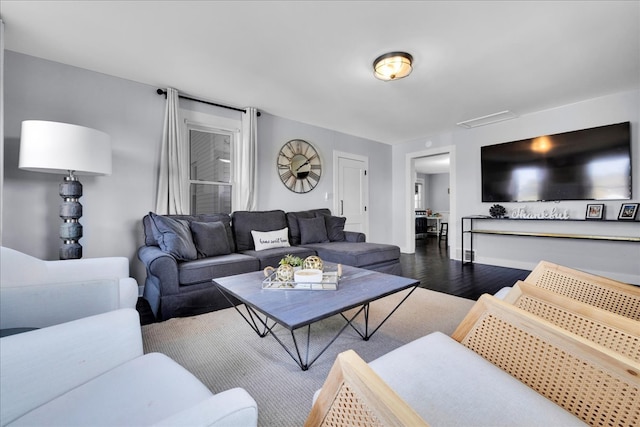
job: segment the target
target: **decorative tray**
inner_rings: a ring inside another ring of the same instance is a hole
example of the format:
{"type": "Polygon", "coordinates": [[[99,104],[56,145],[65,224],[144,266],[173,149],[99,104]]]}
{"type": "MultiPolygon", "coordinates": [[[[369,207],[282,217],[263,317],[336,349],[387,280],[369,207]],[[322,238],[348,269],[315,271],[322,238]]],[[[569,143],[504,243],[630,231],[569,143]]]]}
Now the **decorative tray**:
{"type": "Polygon", "coordinates": [[[337,290],[340,277],[338,271],[334,270],[332,271],[323,271],[322,281],[318,283],[310,283],[290,281],[283,282],[278,280],[276,277],[277,272],[275,271],[265,278],[262,283],[262,289],[269,289],[294,290],[337,290]]]}

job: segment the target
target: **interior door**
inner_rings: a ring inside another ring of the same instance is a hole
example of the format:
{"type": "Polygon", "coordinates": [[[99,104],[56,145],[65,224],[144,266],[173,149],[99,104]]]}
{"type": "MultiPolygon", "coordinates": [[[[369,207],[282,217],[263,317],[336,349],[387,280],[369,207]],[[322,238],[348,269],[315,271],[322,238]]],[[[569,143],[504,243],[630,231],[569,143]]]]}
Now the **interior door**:
{"type": "Polygon", "coordinates": [[[338,186],[337,209],[340,216],[346,217],[345,230],[362,232],[368,235],[368,191],[367,160],[339,156],[337,164],[338,176],[338,186]]]}

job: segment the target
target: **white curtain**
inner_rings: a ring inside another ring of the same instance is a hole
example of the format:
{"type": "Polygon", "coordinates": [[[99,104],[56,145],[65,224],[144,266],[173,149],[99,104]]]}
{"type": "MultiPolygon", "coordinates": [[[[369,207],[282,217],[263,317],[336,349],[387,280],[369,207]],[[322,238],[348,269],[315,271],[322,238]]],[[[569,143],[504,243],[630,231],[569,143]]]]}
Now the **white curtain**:
{"type": "Polygon", "coordinates": [[[189,214],[189,208],[187,191],[181,185],[181,178],[184,174],[185,179],[188,177],[183,170],[185,163],[183,159],[184,153],[183,136],[179,116],[179,95],[177,89],[167,88],[167,95],[162,142],[156,210],[156,214],[189,214]]]}
{"type": "Polygon", "coordinates": [[[237,147],[236,153],[235,172],[235,184],[232,191],[232,205],[234,211],[243,210],[251,211],[256,210],[257,204],[257,175],[256,171],[257,165],[257,109],[252,107],[247,107],[246,113],[242,114],[242,125],[241,140],[237,147]]]}

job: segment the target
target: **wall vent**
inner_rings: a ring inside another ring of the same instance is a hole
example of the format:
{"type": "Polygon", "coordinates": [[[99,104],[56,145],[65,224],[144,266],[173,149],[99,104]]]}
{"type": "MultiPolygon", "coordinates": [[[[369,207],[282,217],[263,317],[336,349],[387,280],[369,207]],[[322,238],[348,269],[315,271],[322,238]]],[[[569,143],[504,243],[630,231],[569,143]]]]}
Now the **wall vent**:
{"type": "Polygon", "coordinates": [[[508,110],[500,112],[464,121],[457,123],[457,125],[468,129],[486,125],[506,120],[512,119],[518,116],[512,112],[508,110]]]}

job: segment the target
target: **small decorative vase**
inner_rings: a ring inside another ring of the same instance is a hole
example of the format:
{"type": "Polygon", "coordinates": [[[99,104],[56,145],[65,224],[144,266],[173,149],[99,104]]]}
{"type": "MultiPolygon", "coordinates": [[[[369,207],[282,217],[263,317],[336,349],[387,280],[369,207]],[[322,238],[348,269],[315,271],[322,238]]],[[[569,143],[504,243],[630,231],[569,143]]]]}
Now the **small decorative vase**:
{"type": "Polygon", "coordinates": [[[283,282],[289,282],[293,281],[294,277],[294,269],[291,265],[287,264],[282,264],[284,265],[279,266],[276,272],[276,277],[278,281],[283,282]]]}
{"type": "Polygon", "coordinates": [[[313,269],[322,270],[323,268],[323,261],[317,256],[310,256],[306,258],[305,259],[303,263],[303,269],[313,269]]]}

